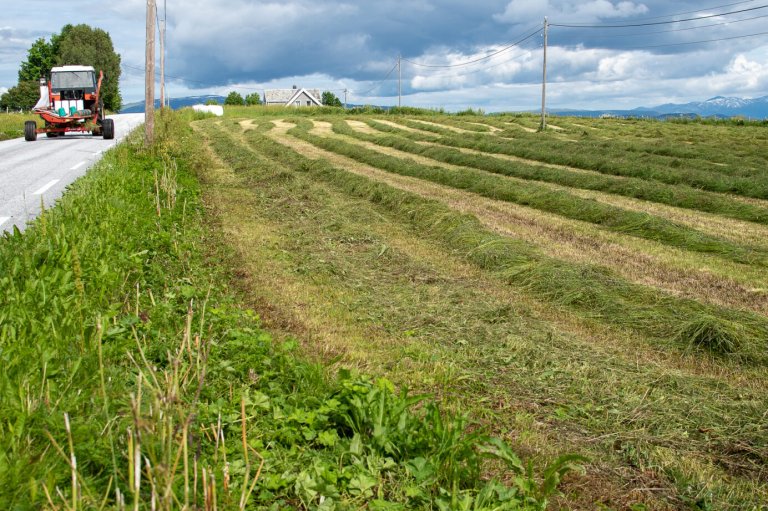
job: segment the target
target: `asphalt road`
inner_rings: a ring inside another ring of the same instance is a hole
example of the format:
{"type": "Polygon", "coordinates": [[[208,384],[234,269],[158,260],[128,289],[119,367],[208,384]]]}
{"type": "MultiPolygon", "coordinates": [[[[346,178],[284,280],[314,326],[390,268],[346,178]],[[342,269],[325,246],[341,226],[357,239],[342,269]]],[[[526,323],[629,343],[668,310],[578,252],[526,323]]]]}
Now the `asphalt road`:
{"type": "Polygon", "coordinates": [[[41,196],[46,209],[50,208],[72,182],[84,174],[94,163],[98,161],[103,153],[114,146],[132,130],[144,121],[144,113],[140,114],[119,114],[111,116],[115,123],[115,140],[107,140],[87,134],[68,134],[64,137],[48,138],[43,134],[39,134],[36,141],[28,142],[21,138],[0,142],[0,233],[11,230],[15,224],[22,231],[27,223],[40,213],[41,196]]]}

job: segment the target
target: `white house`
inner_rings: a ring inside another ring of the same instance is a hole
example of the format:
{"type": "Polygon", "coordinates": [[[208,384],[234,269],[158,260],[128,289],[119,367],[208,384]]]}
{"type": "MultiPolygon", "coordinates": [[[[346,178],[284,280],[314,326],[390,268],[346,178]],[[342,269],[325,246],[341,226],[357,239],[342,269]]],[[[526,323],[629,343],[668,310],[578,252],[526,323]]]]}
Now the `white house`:
{"type": "Polygon", "coordinates": [[[303,106],[322,106],[321,99],[321,92],[317,89],[306,89],[293,86],[293,89],[275,89],[265,90],[264,102],[266,106],[292,106],[296,107],[303,106]]]}

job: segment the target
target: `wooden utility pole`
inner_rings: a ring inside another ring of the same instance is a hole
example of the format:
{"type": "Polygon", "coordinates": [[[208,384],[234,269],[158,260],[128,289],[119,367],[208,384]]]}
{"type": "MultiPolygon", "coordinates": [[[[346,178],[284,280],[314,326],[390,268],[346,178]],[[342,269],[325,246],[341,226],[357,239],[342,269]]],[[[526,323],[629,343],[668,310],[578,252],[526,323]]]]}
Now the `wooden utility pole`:
{"type": "Polygon", "coordinates": [[[402,60],[401,55],[398,55],[398,107],[401,107],[402,79],[402,60]]]}
{"type": "Polygon", "coordinates": [[[542,91],[542,100],[541,117],[540,130],[546,130],[546,93],[547,71],[547,56],[548,34],[548,20],[545,16],[544,22],[543,43],[543,68],[542,91]]]}
{"type": "Polygon", "coordinates": [[[155,68],[155,20],[156,12],[155,0],[147,0],[146,25],[146,43],[145,66],[145,146],[151,146],[154,140],[154,100],[155,68]]]}
{"type": "Polygon", "coordinates": [[[165,75],[164,71],[165,65],[165,45],[166,23],[166,19],[165,0],[164,1],[164,14],[161,26],[160,41],[160,105],[162,109],[166,106],[165,87],[165,75]]]}
{"type": "Polygon", "coordinates": [[[345,88],[344,91],[344,108],[346,111],[347,107],[347,99],[348,89],[345,88]]]}

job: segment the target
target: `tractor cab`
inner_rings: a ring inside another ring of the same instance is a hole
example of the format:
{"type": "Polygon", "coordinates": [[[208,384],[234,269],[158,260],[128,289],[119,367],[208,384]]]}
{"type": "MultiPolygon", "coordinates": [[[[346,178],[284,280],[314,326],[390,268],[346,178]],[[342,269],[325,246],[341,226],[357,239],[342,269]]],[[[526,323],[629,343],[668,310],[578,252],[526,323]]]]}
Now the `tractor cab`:
{"type": "Polygon", "coordinates": [[[54,67],[51,71],[50,91],[51,105],[60,116],[71,115],[89,115],[95,110],[94,105],[96,98],[97,82],[95,69],[90,66],[64,66],[60,67],[54,67]]]}

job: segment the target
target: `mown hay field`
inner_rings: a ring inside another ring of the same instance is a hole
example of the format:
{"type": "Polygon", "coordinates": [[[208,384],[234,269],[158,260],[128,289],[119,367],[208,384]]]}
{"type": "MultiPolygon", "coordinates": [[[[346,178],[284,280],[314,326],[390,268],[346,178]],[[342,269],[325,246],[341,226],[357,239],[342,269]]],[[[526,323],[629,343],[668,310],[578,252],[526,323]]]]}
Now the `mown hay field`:
{"type": "Polygon", "coordinates": [[[756,124],[553,118],[549,130],[539,133],[531,116],[355,115],[243,108],[230,110],[226,117],[192,122],[210,160],[202,177],[207,206],[237,255],[240,284],[271,330],[300,339],[306,352],[324,363],[365,371],[432,395],[510,442],[528,460],[539,467],[567,452],[589,457],[585,474],[570,474],[554,507],[572,509],[758,509],[768,501],[768,230],[768,127],[756,124]]]}

